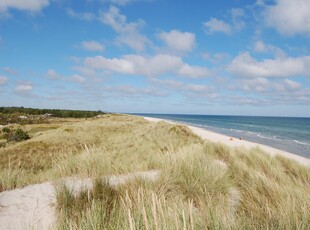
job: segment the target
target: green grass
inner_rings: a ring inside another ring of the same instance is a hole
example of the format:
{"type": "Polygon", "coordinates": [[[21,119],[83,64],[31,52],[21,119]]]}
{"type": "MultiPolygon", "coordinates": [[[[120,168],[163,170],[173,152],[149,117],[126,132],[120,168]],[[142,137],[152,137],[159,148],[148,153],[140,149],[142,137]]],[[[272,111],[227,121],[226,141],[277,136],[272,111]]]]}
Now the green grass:
{"type": "Polygon", "coordinates": [[[247,150],[240,148],[232,148],[202,140],[183,126],[170,124],[164,122],[152,123],[136,117],[108,115],[102,118],[59,125],[59,128],[37,131],[42,133],[27,141],[0,149],[1,162],[0,179],[0,190],[5,190],[43,181],[72,176],[87,177],[94,178],[95,185],[92,191],[85,190],[76,195],[62,184],[57,187],[57,229],[64,229],[310,229],[310,169],[283,157],[272,157],[258,149],[247,150]],[[110,175],[124,174],[155,169],[162,171],[157,181],[149,181],[137,178],[117,187],[111,186],[104,178],[110,175]],[[12,158],[17,154],[17,149],[20,153],[17,160],[12,158]]]}

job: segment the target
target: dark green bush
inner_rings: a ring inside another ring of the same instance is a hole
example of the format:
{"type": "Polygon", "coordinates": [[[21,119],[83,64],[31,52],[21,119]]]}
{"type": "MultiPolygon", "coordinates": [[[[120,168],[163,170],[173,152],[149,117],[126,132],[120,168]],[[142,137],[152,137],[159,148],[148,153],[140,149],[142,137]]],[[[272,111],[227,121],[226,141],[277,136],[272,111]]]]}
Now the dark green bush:
{"type": "Polygon", "coordinates": [[[5,133],[10,133],[11,130],[7,127],[5,127],[1,130],[5,133]]]}
{"type": "Polygon", "coordinates": [[[18,128],[17,130],[10,135],[9,134],[8,141],[12,141],[19,142],[25,140],[30,139],[30,137],[27,132],[23,131],[22,129],[18,128]]]}

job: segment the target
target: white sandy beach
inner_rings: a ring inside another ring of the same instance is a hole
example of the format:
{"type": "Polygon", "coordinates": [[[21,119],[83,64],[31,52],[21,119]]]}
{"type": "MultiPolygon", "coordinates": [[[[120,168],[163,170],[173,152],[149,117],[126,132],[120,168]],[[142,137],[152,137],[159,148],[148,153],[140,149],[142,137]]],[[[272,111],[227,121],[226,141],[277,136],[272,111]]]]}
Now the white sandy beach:
{"type": "MultiPolygon", "coordinates": [[[[266,152],[272,156],[279,155],[283,156],[287,158],[292,159],[306,166],[310,166],[310,159],[291,153],[268,146],[244,140],[240,140],[236,138],[232,138],[228,136],[221,134],[208,130],[201,128],[189,125],[185,125],[192,130],[192,132],[204,139],[214,142],[218,142],[226,145],[230,147],[243,147],[249,149],[253,148],[258,147],[266,152]]],[[[146,120],[156,122],[163,121],[176,124],[180,124],[179,123],[163,119],[148,117],[142,117],[146,120]]]]}

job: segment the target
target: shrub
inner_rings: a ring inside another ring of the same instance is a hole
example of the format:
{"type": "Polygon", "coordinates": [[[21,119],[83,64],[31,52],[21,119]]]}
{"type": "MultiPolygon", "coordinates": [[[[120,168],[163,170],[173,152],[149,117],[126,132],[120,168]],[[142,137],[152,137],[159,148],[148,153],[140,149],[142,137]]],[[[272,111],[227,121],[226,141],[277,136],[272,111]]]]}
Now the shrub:
{"type": "Polygon", "coordinates": [[[14,141],[19,142],[25,140],[30,139],[30,137],[28,133],[19,128],[11,135],[9,135],[8,141],[14,141]]]}
{"type": "Polygon", "coordinates": [[[5,133],[9,133],[11,130],[7,127],[5,127],[1,130],[5,133]]]}

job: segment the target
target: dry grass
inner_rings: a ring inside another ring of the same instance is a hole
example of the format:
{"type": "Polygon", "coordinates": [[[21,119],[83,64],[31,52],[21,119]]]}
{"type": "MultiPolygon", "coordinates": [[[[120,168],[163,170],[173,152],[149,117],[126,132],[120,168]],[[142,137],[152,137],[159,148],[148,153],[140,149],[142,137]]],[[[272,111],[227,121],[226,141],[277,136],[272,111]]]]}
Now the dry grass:
{"type": "MultiPolygon", "coordinates": [[[[310,173],[309,169],[283,158],[273,158],[254,149],[251,153],[240,149],[230,149],[210,143],[201,144],[197,143],[185,146],[174,152],[167,153],[165,158],[160,159],[162,173],[158,181],[152,182],[137,179],[119,187],[113,187],[106,183],[99,189],[94,189],[85,201],[87,192],[83,192],[76,197],[69,193],[71,203],[77,204],[81,202],[85,205],[83,208],[67,207],[63,199],[58,199],[59,221],[58,228],[63,229],[197,229],[309,229],[310,225],[310,173]],[[225,162],[219,158],[224,153],[209,151],[223,149],[228,156],[230,163],[225,162]],[[74,213],[74,217],[70,217],[67,212],[74,213]]],[[[64,188],[57,193],[62,196],[69,191],[64,188]]]]}
{"type": "Polygon", "coordinates": [[[82,192],[76,196],[64,186],[59,187],[57,192],[58,228],[63,229],[310,229],[310,169],[282,157],[272,157],[257,149],[250,150],[229,148],[223,145],[203,141],[182,126],[163,123],[151,123],[140,118],[129,116],[107,116],[103,118],[62,125],[58,128],[46,131],[19,146],[18,144],[10,147],[24,151],[20,158],[20,164],[14,163],[7,165],[0,172],[2,190],[17,187],[34,182],[74,175],[96,178],[94,190],[82,192]],[[117,187],[113,186],[101,179],[108,175],[150,170],[152,169],[162,170],[160,178],[154,182],[138,179],[117,187]],[[32,169],[27,164],[37,167],[36,160],[42,169],[32,169]],[[39,148],[39,141],[48,147],[44,150],[39,148]],[[50,160],[45,159],[46,154],[51,154],[50,160]],[[31,145],[27,151],[21,147],[31,145]],[[53,148],[57,148],[57,152],[51,152],[53,148]],[[42,162],[37,160],[42,157],[42,162]]]}
{"type": "MultiPolygon", "coordinates": [[[[2,190],[14,188],[28,184],[57,178],[70,175],[92,176],[123,173],[133,171],[140,171],[158,168],[160,166],[159,159],[169,150],[174,150],[191,143],[201,143],[202,141],[196,136],[192,134],[185,128],[181,126],[175,126],[164,123],[154,124],[137,117],[117,115],[107,115],[102,118],[83,120],[62,124],[56,124],[60,126],[55,129],[55,124],[49,129],[45,131],[39,131],[29,140],[11,145],[0,149],[0,189],[2,190]],[[16,176],[21,174],[22,171],[23,177],[16,176]],[[96,154],[92,154],[95,150],[96,154]],[[92,157],[88,157],[90,153],[92,157]]],[[[26,130],[31,134],[31,130],[38,129],[38,126],[33,126],[32,128],[28,126],[26,130]]]]}

